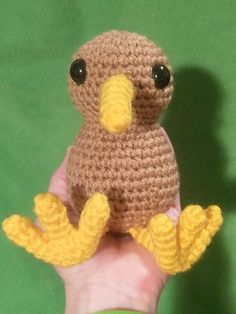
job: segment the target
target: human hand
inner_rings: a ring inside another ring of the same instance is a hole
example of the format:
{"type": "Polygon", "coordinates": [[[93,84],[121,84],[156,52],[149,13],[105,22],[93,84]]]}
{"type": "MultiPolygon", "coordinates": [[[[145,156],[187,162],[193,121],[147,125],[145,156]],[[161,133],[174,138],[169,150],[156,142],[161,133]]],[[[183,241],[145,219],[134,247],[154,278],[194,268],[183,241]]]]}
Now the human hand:
{"type": "MultiPolygon", "coordinates": [[[[91,259],[79,265],[68,268],[55,266],[56,270],[62,279],[65,285],[66,305],[65,314],[91,313],[107,309],[129,309],[138,310],[145,313],[155,313],[160,295],[167,281],[168,276],[160,270],[153,256],[145,249],[139,245],[128,235],[123,237],[110,234],[106,234],[102,239],[96,252],[91,259]]],[[[66,168],[68,155],[68,151],[65,159],[53,175],[49,187],[49,192],[57,194],[68,208],[68,215],[71,223],[77,224],[79,217],[70,209],[66,181],[66,168]]],[[[179,197],[177,196],[173,205],[167,213],[176,224],[180,210],[179,197]]]]}

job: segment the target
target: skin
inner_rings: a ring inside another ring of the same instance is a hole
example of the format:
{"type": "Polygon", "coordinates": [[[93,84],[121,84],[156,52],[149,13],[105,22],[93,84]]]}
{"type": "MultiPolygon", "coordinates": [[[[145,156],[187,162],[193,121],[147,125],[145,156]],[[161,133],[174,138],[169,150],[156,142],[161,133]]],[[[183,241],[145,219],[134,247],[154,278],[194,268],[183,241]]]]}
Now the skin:
{"type": "MultiPolygon", "coordinates": [[[[144,313],[156,313],[158,303],[160,295],[168,280],[168,276],[161,271],[152,255],[128,236],[120,237],[115,236],[108,233],[102,239],[95,255],[88,261],[80,265],[68,268],[54,266],[57,272],[64,282],[66,299],[65,314],[93,313],[97,311],[108,309],[127,309],[138,310],[144,313]]],[[[69,148],[62,163],[52,176],[48,190],[53,193],[59,196],[66,206],[70,203],[67,191],[66,176],[66,170],[69,148]]],[[[177,195],[172,207],[168,210],[167,215],[172,218],[176,225],[180,211],[180,206],[179,195],[177,195]]],[[[68,213],[71,223],[76,224],[79,218],[72,211],[68,209],[68,213]]]]}

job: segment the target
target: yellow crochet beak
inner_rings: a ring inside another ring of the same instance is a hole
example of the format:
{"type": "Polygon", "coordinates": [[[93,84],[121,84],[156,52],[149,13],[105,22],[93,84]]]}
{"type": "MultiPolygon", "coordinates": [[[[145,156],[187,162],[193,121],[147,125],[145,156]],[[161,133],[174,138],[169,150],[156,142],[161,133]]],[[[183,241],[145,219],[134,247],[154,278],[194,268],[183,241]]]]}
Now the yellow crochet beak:
{"type": "Polygon", "coordinates": [[[132,122],[132,102],[134,95],[134,87],[132,82],[123,74],[120,74],[109,77],[101,87],[100,96],[100,122],[103,127],[107,131],[112,134],[118,134],[122,132],[128,128],[132,122]]]}

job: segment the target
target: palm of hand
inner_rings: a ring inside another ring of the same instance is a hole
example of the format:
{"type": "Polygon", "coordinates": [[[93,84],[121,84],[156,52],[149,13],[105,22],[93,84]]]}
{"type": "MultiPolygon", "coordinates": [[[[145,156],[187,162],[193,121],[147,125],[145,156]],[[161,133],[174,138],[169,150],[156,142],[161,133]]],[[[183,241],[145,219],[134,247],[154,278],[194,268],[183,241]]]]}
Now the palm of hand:
{"type": "Polygon", "coordinates": [[[156,304],[160,293],[167,279],[167,275],[162,272],[157,266],[156,261],[150,253],[136,243],[129,237],[118,238],[111,235],[106,235],[102,240],[96,254],[88,261],[80,265],[68,268],[56,267],[57,271],[63,280],[65,284],[66,289],[79,291],[80,297],[86,290],[86,298],[90,289],[93,299],[89,302],[94,302],[99,308],[99,302],[103,302],[102,295],[109,295],[109,300],[106,300],[106,306],[112,308],[114,305],[123,307],[127,299],[127,305],[131,306],[133,301],[133,306],[138,309],[143,308],[148,309],[150,313],[156,308],[156,304]]]}
{"type": "MultiPolygon", "coordinates": [[[[167,280],[168,276],[160,270],[153,256],[145,249],[136,243],[129,235],[123,236],[115,236],[108,233],[103,237],[95,254],[87,261],[79,265],[67,268],[56,266],[54,267],[64,282],[66,291],[66,313],[86,313],[108,308],[131,308],[150,313],[154,313],[156,309],[156,305],[162,290],[167,280]],[[79,295],[80,301],[78,306],[78,297],[79,295]],[[84,304],[89,305],[85,309],[84,304]]],[[[66,176],[67,154],[64,160],[52,177],[49,187],[49,191],[59,196],[65,204],[69,204],[69,199],[67,191],[66,176]]],[[[68,210],[68,215],[71,223],[74,224],[78,223],[78,218],[73,211],[68,210]]]]}

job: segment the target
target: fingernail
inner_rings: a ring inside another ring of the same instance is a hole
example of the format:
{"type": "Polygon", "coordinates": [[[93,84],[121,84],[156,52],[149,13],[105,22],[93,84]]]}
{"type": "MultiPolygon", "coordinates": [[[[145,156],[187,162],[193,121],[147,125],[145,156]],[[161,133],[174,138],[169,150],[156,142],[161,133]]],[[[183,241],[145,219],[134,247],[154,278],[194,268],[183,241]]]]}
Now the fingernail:
{"type": "Polygon", "coordinates": [[[69,146],[67,149],[67,153],[69,153],[72,147],[73,146],[69,146]]]}

